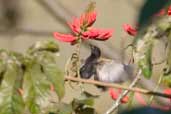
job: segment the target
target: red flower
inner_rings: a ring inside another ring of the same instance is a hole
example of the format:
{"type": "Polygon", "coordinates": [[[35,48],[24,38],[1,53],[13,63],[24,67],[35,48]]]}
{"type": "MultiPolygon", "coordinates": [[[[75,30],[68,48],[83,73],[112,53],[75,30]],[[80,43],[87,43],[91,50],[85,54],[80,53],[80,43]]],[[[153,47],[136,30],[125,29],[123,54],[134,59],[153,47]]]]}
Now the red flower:
{"type": "Polygon", "coordinates": [[[137,34],[137,30],[128,24],[124,24],[123,27],[124,31],[128,33],[130,35],[135,36],[137,34]]]}
{"type": "Polygon", "coordinates": [[[170,17],[171,14],[171,6],[169,6],[167,13],[170,17]]]}
{"type": "Polygon", "coordinates": [[[70,42],[72,44],[74,43],[75,44],[78,38],[82,38],[83,40],[90,39],[99,40],[103,40],[101,41],[109,39],[112,35],[113,30],[103,29],[104,30],[100,29],[90,28],[96,20],[97,14],[95,11],[90,11],[92,12],[88,12],[80,16],[80,18],[74,18],[73,21],[68,23],[68,24],[74,35],[67,34],[63,34],[56,32],[54,32],[54,37],[59,40],[65,42],[70,42]]]}
{"type": "MultiPolygon", "coordinates": [[[[120,89],[118,92],[114,91],[111,87],[109,90],[109,94],[113,100],[117,100],[118,97],[121,92],[120,89]]],[[[121,99],[121,103],[127,103],[129,99],[128,96],[126,96],[121,99]]]]}
{"type": "Polygon", "coordinates": [[[61,34],[57,32],[54,32],[54,37],[59,40],[65,42],[73,42],[77,40],[77,38],[72,35],[68,34],[61,34]]]}
{"type": "Polygon", "coordinates": [[[90,12],[89,12],[81,15],[80,18],[74,18],[72,22],[68,23],[68,24],[72,31],[76,34],[81,32],[81,28],[84,27],[88,27],[92,25],[96,20],[97,13],[94,11],[90,12]]]}

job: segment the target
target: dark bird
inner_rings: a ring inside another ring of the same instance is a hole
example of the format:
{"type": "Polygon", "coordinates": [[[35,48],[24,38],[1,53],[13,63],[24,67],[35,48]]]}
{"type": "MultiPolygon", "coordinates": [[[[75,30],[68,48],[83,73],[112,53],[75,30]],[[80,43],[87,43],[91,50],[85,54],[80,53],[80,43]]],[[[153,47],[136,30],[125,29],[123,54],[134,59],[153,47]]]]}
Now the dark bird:
{"type": "Polygon", "coordinates": [[[111,59],[106,59],[101,57],[101,51],[98,47],[91,45],[90,44],[91,49],[91,53],[89,57],[87,58],[85,62],[80,69],[80,77],[86,79],[88,79],[94,76],[94,79],[99,81],[113,83],[121,83],[133,78],[134,65],[128,64],[124,64],[115,60],[111,59]]]}

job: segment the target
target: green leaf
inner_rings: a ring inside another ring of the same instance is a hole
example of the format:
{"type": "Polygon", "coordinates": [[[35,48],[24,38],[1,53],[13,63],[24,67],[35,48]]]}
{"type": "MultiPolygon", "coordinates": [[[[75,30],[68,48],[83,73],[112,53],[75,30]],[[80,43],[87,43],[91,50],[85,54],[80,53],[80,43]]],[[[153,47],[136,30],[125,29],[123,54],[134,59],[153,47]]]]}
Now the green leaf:
{"type": "Polygon", "coordinates": [[[50,83],[47,79],[45,75],[43,74],[41,70],[41,66],[36,62],[34,58],[33,59],[33,60],[28,61],[28,64],[27,64],[25,73],[24,78],[24,96],[26,104],[32,114],[37,114],[42,113],[43,109],[43,107],[47,107],[50,101],[49,100],[50,94],[49,96],[50,87],[50,83]]]}
{"type": "Polygon", "coordinates": [[[153,46],[154,40],[153,38],[149,37],[149,35],[145,35],[147,36],[143,36],[145,37],[137,41],[136,47],[134,53],[135,51],[134,57],[135,61],[138,65],[140,69],[141,69],[144,76],[144,77],[149,78],[151,77],[152,73],[153,66],[152,65],[151,61],[152,61],[151,59],[153,46]]]}
{"type": "Polygon", "coordinates": [[[94,99],[92,98],[87,98],[83,99],[73,99],[72,103],[73,109],[75,109],[76,111],[76,109],[85,105],[85,106],[89,106],[90,107],[94,105],[94,99]]]}
{"type": "Polygon", "coordinates": [[[43,69],[46,75],[48,80],[52,83],[55,89],[55,91],[57,94],[59,98],[60,101],[61,97],[62,99],[65,93],[64,80],[64,76],[62,72],[57,68],[57,64],[50,62],[45,63],[43,65],[43,69]]]}
{"type": "Polygon", "coordinates": [[[152,70],[151,57],[151,49],[148,49],[147,52],[146,52],[144,57],[140,59],[138,65],[139,63],[139,66],[142,70],[143,75],[147,78],[150,78],[152,74],[152,70]]]}
{"type": "Polygon", "coordinates": [[[146,1],[142,8],[141,9],[138,19],[139,30],[140,29],[145,25],[148,24],[149,20],[151,20],[153,15],[160,11],[160,9],[161,9],[166,5],[170,3],[171,3],[171,1],[169,0],[163,0],[165,1],[161,0],[146,0],[146,1]]]}
{"type": "Polygon", "coordinates": [[[75,114],[97,114],[94,108],[88,107],[84,107],[86,108],[81,108],[81,109],[76,111],[75,114]]]}
{"type": "Polygon", "coordinates": [[[81,104],[83,104],[89,106],[93,106],[94,104],[94,99],[92,98],[89,98],[81,100],[77,100],[75,101],[81,104]]]}
{"type": "Polygon", "coordinates": [[[63,97],[65,93],[64,80],[64,74],[59,70],[57,66],[58,66],[57,62],[56,58],[57,59],[56,55],[53,53],[45,51],[46,52],[39,52],[39,56],[36,56],[36,58],[39,63],[40,65],[41,63],[42,69],[43,71],[46,76],[48,81],[49,81],[53,84],[56,94],[57,92],[57,94],[60,101],[63,97]]]}
{"type": "Polygon", "coordinates": [[[23,74],[20,66],[15,63],[11,60],[8,60],[8,61],[5,73],[4,74],[0,90],[0,99],[1,97],[0,104],[0,114],[23,114],[24,110],[24,103],[21,95],[18,90],[22,87],[22,82],[23,74]]]}
{"type": "Polygon", "coordinates": [[[37,52],[43,51],[47,51],[55,53],[59,52],[59,47],[57,43],[53,41],[49,40],[47,41],[41,41],[37,42],[29,48],[27,52],[30,54],[33,54],[37,52]]]}
{"type": "Polygon", "coordinates": [[[40,41],[42,42],[38,42],[31,47],[30,49],[29,47],[28,54],[29,54],[35,57],[36,59],[42,67],[42,69],[46,76],[48,81],[49,81],[53,84],[55,91],[57,94],[59,98],[60,101],[63,97],[65,93],[64,82],[64,77],[63,73],[56,67],[58,66],[56,60],[57,56],[56,56],[59,51],[59,48],[56,42],[52,41],[42,41],[44,42],[40,41]]]}
{"type": "Polygon", "coordinates": [[[84,91],[81,93],[81,97],[86,98],[98,98],[100,96],[98,95],[93,95],[93,94],[86,91],[84,91]]]}
{"type": "Polygon", "coordinates": [[[90,97],[91,98],[77,99],[73,99],[73,101],[71,102],[73,109],[75,112],[75,114],[96,114],[96,112],[94,108],[92,107],[94,104],[94,98],[90,97]]]}

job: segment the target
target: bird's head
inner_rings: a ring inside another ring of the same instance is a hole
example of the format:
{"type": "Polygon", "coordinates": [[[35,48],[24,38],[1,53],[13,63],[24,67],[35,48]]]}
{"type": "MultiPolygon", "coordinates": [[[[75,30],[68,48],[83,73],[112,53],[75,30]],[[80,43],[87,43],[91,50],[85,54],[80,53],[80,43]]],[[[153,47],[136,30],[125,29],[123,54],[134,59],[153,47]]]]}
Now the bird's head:
{"type": "Polygon", "coordinates": [[[89,56],[93,56],[92,59],[96,59],[100,58],[101,54],[101,50],[97,47],[93,45],[90,44],[91,51],[91,55],[89,56]]]}

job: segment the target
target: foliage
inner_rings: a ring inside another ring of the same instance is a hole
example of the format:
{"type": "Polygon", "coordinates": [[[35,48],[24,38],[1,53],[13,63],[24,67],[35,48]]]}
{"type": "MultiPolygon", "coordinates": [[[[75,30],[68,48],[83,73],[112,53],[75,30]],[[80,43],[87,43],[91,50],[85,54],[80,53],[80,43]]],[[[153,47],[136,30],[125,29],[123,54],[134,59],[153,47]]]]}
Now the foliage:
{"type": "MultiPolygon", "coordinates": [[[[25,111],[30,113],[31,114],[45,114],[49,113],[48,107],[53,107],[53,111],[55,109],[54,104],[50,102],[49,98],[51,97],[51,92],[50,87],[52,86],[54,87],[54,91],[58,96],[59,100],[61,100],[64,96],[65,92],[64,83],[64,76],[62,72],[57,68],[57,57],[59,52],[59,48],[57,44],[53,41],[41,41],[43,42],[38,42],[33,45],[27,50],[26,54],[21,54],[16,52],[5,50],[0,50],[0,78],[1,76],[0,85],[0,99],[1,97],[0,104],[0,114],[23,114],[25,111]]],[[[83,104],[91,105],[92,99],[79,100],[75,99],[72,104],[79,106],[75,107],[75,111],[78,107],[85,105],[83,104]],[[86,104],[89,103],[90,101],[90,104],[86,104]]],[[[68,114],[71,109],[70,105],[64,105],[62,102],[60,105],[60,114],[68,114]]],[[[54,113],[58,110],[56,110],[52,113],[54,113]]],[[[89,108],[87,109],[85,110],[89,110],[89,108]]]]}
{"type": "Polygon", "coordinates": [[[164,14],[166,14],[166,12],[165,10],[167,8],[171,1],[167,0],[168,1],[158,0],[147,0],[141,10],[139,16],[138,23],[139,29],[139,33],[135,39],[134,41],[135,46],[134,51],[134,58],[136,62],[142,70],[143,73],[145,77],[150,78],[152,74],[153,67],[152,62],[152,52],[153,46],[156,40],[160,40],[163,39],[163,41],[166,36],[167,38],[168,45],[166,48],[169,50],[166,55],[167,55],[167,68],[166,68],[168,73],[166,73],[166,71],[163,72],[164,77],[167,74],[167,76],[164,80],[170,84],[170,79],[169,81],[170,76],[170,67],[171,65],[169,61],[168,63],[170,56],[170,36],[171,30],[170,17],[162,14],[160,14],[160,9],[164,11],[164,14]],[[156,16],[157,20],[154,20],[154,17],[156,16]],[[159,15],[154,15],[158,13],[159,13],[159,15]],[[163,7],[165,6],[165,9],[163,7]],[[155,23],[153,22],[156,21],[155,23]]]}
{"type": "Polygon", "coordinates": [[[168,6],[170,2],[169,0],[164,2],[159,0],[160,1],[151,0],[147,0],[142,9],[140,13],[139,20],[139,33],[136,37],[134,41],[134,58],[139,67],[142,71],[145,77],[149,78],[152,76],[153,68],[153,63],[152,65],[153,59],[152,61],[153,48],[156,43],[154,42],[158,41],[163,42],[167,42],[165,43],[166,49],[165,47],[166,51],[165,57],[166,55],[166,60],[164,61],[165,65],[165,66],[163,69],[163,76],[165,77],[161,78],[169,85],[170,85],[170,75],[171,67],[170,69],[171,64],[170,59],[171,58],[170,53],[170,44],[171,46],[170,38],[171,28],[170,19],[170,15],[168,6]],[[162,14],[161,15],[159,11],[162,9],[164,12],[164,14],[162,14]],[[160,15],[155,15],[158,11],[159,13],[160,15]],[[154,22],[152,23],[147,23],[150,21],[149,20],[154,22]],[[145,26],[142,25],[144,24],[145,26]]]}

